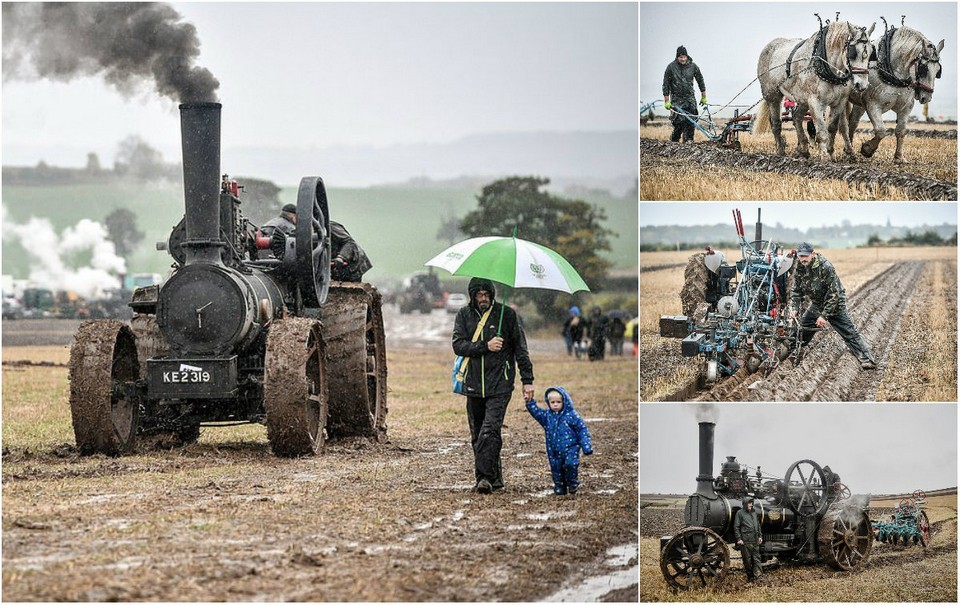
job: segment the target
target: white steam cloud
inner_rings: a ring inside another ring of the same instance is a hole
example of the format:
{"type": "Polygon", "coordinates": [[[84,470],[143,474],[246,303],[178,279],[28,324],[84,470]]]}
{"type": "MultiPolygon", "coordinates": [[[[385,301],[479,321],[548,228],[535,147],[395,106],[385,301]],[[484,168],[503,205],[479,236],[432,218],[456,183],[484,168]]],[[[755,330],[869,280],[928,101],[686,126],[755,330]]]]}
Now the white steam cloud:
{"type": "Polygon", "coordinates": [[[717,423],[719,416],[719,406],[713,403],[699,403],[694,405],[694,412],[698,422],[708,422],[717,423]]]}
{"type": "Polygon", "coordinates": [[[48,219],[32,217],[23,225],[9,221],[5,205],[2,211],[4,233],[18,239],[30,258],[32,268],[28,279],[33,285],[52,290],[69,290],[89,299],[103,298],[106,290],[115,289],[120,286],[117,276],[126,272],[125,260],[116,254],[114,244],[108,240],[106,228],[96,221],[82,219],[76,225],[65,228],[59,236],[48,219]],[[76,256],[90,254],[88,265],[73,268],[66,260],[76,256]]]}

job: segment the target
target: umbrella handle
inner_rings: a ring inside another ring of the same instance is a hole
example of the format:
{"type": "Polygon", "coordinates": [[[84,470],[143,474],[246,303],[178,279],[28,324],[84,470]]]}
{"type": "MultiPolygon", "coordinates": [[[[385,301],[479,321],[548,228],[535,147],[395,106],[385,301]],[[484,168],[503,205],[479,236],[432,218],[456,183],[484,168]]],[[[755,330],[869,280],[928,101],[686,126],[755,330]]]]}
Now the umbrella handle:
{"type": "Polygon", "coordinates": [[[505,286],[505,290],[503,302],[501,304],[501,310],[500,315],[497,332],[497,337],[501,337],[503,317],[509,290],[507,286],[505,286]]]}

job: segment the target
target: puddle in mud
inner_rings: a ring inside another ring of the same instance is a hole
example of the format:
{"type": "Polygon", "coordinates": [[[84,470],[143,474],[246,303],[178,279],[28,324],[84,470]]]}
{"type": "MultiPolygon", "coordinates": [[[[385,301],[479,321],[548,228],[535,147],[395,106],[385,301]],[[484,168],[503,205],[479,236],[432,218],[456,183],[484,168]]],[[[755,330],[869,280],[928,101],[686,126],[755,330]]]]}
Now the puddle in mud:
{"type": "MultiPolygon", "coordinates": [[[[587,578],[581,581],[578,585],[562,589],[543,600],[547,602],[595,602],[608,593],[638,584],[639,572],[639,566],[635,565],[627,569],[620,569],[607,574],[587,578]]],[[[638,559],[638,544],[630,544],[611,548],[606,553],[605,567],[622,567],[638,559]]]]}
{"type": "Polygon", "coordinates": [[[541,498],[553,495],[553,489],[548,489],[543,491],[527,494],[533,497],[541,498]]]}
{"type": "Polygon", "coordinates": [[[508,525],[506,529],[509,531],[517,531],[536,530],[540,530],[545,526],[542,524],[521,524],[519,525],[508,525]]]}
{"type": "Polygon", "coordinates": [[[522,453],[518,453],[514,456],[517,458],[522,458],[534,456],[532,455],[534,454],[525,452],[520,452],[522,453]]]}
{"type": "Polygon", "coordinates": [[[602,490],[597,490],[591,493],[593,493],[599,495],[612,495],[616,494],[619,490],[615,489],[604,489],[602,490]]]}
{"type": "Polygon", "coordinates": [[[445,455],[450,453],[456,449],[462,447],[467,444],[464,442],[454,442],[438,447],[437,452],[424,452],[425,455],[432,455],[434,454],[445,455]]]}
{"type": "Polygon", "coordinates": [[[464,516],[464,511],[460,510],[456,510],[451,517],[451,521],[456,522],[461,520],[464,516]]]}

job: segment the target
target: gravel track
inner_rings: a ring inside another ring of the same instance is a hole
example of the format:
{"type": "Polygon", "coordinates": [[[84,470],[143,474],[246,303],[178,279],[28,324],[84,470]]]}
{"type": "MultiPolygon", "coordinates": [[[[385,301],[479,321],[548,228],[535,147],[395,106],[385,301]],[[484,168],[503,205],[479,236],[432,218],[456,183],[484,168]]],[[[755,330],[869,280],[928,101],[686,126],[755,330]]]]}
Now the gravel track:
{"type": "Polygon", "coordinates": [[[676,159],[703,165],[714,165],[753,171],[795,175],[815,179],[837,179],[853,184],[874,185],[886,190],[893,187],[903,190],[911,200],[957,200],[957,184],[928,178],[906,172],[890,172],[866,166],[838,163],[821,163],[801,158],[755,153],[739,152],[710,145],[697,144],[689,145],[640,137],[641,164],[653,158],[676,159]]]}
{"type": "Polygon", "coordinates": [[[765,378],[749,374],[743,369],[703,393],[695,400],[721,401],[872,401],[889,362],[902,322],[925,266],[924,261],[906,261],[892,266],[870,280],[848,298],[848,309],[853,321],[870,345],[878,366],[874,371],[861,370],[859,363],[849,352],[841,338],[831,331],[818,335],[808,347],[803,358],[796,367],[789,361],[785,361],[765,378]],[[891,292],[907,293],[902,296],[891,296],[891,292]]]}

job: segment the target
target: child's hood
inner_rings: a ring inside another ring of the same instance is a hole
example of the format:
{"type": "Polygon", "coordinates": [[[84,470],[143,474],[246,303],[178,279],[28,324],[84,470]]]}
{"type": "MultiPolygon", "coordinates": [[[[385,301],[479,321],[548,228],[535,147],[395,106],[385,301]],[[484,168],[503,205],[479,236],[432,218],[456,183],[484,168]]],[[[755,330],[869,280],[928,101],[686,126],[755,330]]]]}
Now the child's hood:
{"type": "Polygon", "coordinates": [[[544,393],[544,401],[548,402],[548,396],[551,391],[555,391],[562,395],[563,407],[559,412],[553,412],[549,408],[549,402],[547,406],[549,412],[563,414],[569,412],[575,412],[573,401],[567,392],[563,387],[554,386],[548,388],[544,393]]]}

